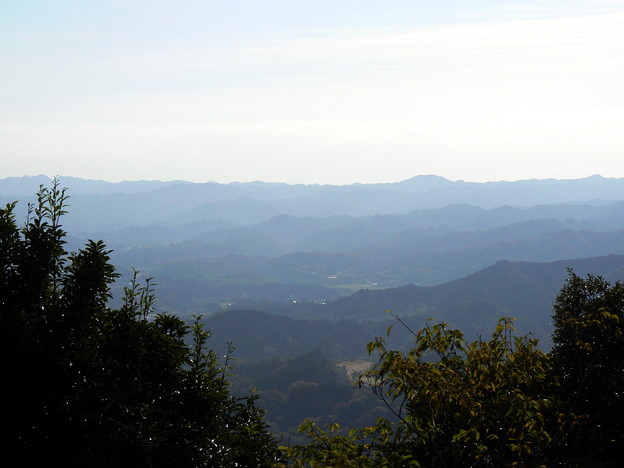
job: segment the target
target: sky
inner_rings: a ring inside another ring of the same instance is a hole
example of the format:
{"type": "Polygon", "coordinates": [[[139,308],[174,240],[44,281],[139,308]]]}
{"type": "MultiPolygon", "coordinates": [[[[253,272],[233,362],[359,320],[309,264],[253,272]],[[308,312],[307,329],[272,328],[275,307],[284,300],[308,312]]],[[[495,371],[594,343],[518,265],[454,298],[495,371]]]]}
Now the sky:
{"type": "Polygon", "coordinates": [[[146,179],[231,182],[256,180],[293,183],[341,184],[400,181],[420,174],[436,174],[453,180],[482,181],[586,177],[597,173],[607,177],[624,177],[624,0],[507,1],[319,0],[0,0],[0,177],[43,174],[118,181],[146,179]]]}

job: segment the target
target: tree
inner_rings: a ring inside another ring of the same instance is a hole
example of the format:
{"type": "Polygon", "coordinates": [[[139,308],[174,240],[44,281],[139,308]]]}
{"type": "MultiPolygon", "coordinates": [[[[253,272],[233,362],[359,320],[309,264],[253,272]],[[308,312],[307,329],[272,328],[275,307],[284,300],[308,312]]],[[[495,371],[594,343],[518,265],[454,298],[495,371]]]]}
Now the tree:
{"type": "Polygon", "coordinates": [[[460,331],[450,329],[444,324],[429,325],[414,334],[414,347],[407,353],[387,349],[383,339],[378,338],[368,345],[369,353],[379,353],[376,365],[360,377],[357,385],[369,387],[394,410],[397,422],[380,419],[376,425],[343,433],[334,425],[325,430],[308,421],[299,429],[309,436],[309,444],[282,448],[292,466],[331,466],[523,467],[550,466],[573,467],[615,467],[621,465],[620,455],[624,445],[624,285],[618,282],[612,285],[602,278],[589,275],[584,280],[571,271],[554,304],[554,347],[550,353],[543,353],[531,337],[514,337],[511,319],[501,319],[490,340],[466,343],[460,331]]]}
{"type": "Polygon", "coordinates": [[[89,241],[79,252],[68,254],[65,250],[64,234],[60,221],[66,207],[67,195],[55,179],[52,188],[41,187],[36,204],[29,208],[25,227],[18,228],[14,213],[15,202],[0,210],[0,363],[6,395],[4,402],[5,426],[11,429],[5,439],[4,459],[12,466],[41,466],[54,464],[95,467],[122,466],[271,466],[276,457],[276,443],[268,431],[261,412],[255,405],[256,396],[236,400],[229,393],[225,367],[206,346],[209,335],[197,318],[191,327],[172,315],[154,313],[154,293],[150,279],[141,284],[136,273],[125,291],[123,305],[117,310],[109,310],[110,286],[118,276],[110,262],[110,253],[102,242],[89,241]]]}
{"type": "Polygon", "coordinates": [[[589,275],[585,280],[571,272],[555,302],[553,316],[555,328],[553,336],[554,346],[552,352],[555,370],[561,382],[561,398],[565,401],[568,412],[577,416],[577,420],[565,451],[576,459],[576,466],[621,466],[620,455],[624,449],[624,285],[618,282],[612,285],[600,277],[589,275]]]}
{"type": "Polygon", "coordinates": [[[416,333],[414,347],[407,353],[386,349],[384,339],[378,338],[367,346],[370,353],[378,353],[378,363],[359,378],[358,385],[369,387],[392,408],[399,422],[394,423],[382,419],[374,426],[339,435],[335,426],[326,432],[309,423],[300,428],[312,438],[309,445],[283,448],[295,466],[325,466],[412,466],[443,467],[546,466],[561,438],[559,402],[552,398],[554,383],[549,373],[550,357],[537,348],[537,340],[527,337],[514,337],[511,319],[501,319],[491,339],[466,343],[460,331],[447,328],[445,323],[429,325],[416,333]],[[348,460],[361,460],[353,465],[346,464],[348,460]]]}

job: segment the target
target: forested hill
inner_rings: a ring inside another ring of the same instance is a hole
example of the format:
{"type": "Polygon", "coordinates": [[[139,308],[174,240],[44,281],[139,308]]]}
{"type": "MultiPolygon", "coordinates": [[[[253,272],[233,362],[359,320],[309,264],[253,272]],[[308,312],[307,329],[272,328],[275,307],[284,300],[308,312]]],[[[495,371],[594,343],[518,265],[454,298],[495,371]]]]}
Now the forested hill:
{"type": "MultiPolygon", "coordinates": [[[[529,315],[539,317],[546,303],[553,300],[556,293],[564,282],[569,268],[573,270],[579,275],[593,274],[603,276],[611,282],[624,277],[624,255],[608,255],[607,256],[566,260],[545,263],[500,261],[489,267],[459,279],[438,285],[421,287],[412,285],[380,290],[361,290],[348,297],[340,298],[325,305],[326,311],[324,315],[365,318],[378,318],[379,311],[389,309],[401,314],[414,315],[426,315],[437,310],[445,310],[444,316],[453,321],[458,321],[463,316],[468,316],[468,320],[482,316],[496,304],[501,312],[507,310],[507,315],[524,318],[529,315]],[[481,314],[473,310],[477,302],[481,302],[480,308],[481,314]]],[[[464,329],[465,324],[456,324],[464,329]]]]}
{"type": "MultiPolygon", "coordinates": [[[[447,322],[474,337],[490,330],[500,317],[509,316],[517,319],[517,328],[524,333],[532,333],[548,346],[551,327],[552,305],[571,268],[577,275],[591,274],[604,277],[607,281],[616,281],[624,277],[624,255],[608,255],[607,256],[543,263],[501,261],[489,267],[460,279],[436,286],[422,287],[411,285],[379,290],[361,290],[349,296],[322,304],[314,303],[279,303],[244,301],[231,308],[255,309],[293,318],[367,322],[367,329],[382,333],[382,327],[373,327],[369,321],[389,322],[392,318],[388,310],[404,319],[414,330],[423,327],[428,319],[447,322]]],[[[238,337],[234,327],[228,327],[231,336],[235,341],[245,341],[244,336],[238,337]]],[[[230,312],[218,314],[220,327],[225,323],[230,312]]],[[[363,330],[359,327],[353,327],[358,333],[363,330]]],[[[240,316],[235,319],[240,324],[240,316]]]]}

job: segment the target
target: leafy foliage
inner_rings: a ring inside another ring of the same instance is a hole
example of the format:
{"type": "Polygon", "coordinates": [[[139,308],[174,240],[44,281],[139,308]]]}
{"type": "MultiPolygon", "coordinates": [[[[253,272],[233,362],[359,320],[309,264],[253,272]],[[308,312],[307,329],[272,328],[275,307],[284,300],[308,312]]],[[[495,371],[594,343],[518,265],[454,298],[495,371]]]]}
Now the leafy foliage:
{"type": "Polygon", "coordinates": [[[303,419],[311,419],[318,425],[337,422],[343,427],[356,427],[373,424],[379,416],[392,416],[384,405],[370,392],[365,389],[354,388],[353,382],[344,369],[324,357],[319,349],[291,359],[284,358],[245,363],[237,362],[236,375],[231,378],[233,394],[246,394],[253,387],[261,398],[259,403],[267,412],[267,420],[270,424],[272,433],[290,443],[305,442],[305,436],[296,431],[303,419]]]}
{"type": "Polygon", "coordinates": [[[548,357],[537,348],[537,340],[512,336],[512,328],[510,319],[501,319],[490,341],[479,340],[466,345],[459,330],[451,330],[443,323],[426,327],[416,334],[416,346],[406,355],[385,349],[383,340],[379,339],[369,345],[369,351],[379,351],[379,364],[363,376],[359,383],[371,385],[380,396],[400,403],[396,414],[402,419],[397,430],[398,440],[419,460],[427,460],[427,466],[506,466],[514,459],[521,466],[535,466],[540,464],[552,438],[548,428],[555,415],[552,403],[547,399],[550,383],[547,378],[548,357]]]}
{"type": "Polygon", "coordinates": [[[612,285],[600,277],[589,275],[585,280],[571,272],[554,305],[554,322],[555,326],[553,355],[555,368],[562,382],[562,397],[570,412],[578,415],[578,422],[565,449],[578,460],[578,466],[619,466],[618,457],[624,448],[624,285],[618,282],[612,285]]]}
{"type": "Polygon", "coordinates": [[[125,289],[123,304],[117,311],[107,308],[111,285],[117,277],[104,243],[91,241],[79,252],[67,254],[60,218],[65,212],[67,196],[56,180],[51,188],[41,187],[24,227],[18,228],[14,214],[15,202],[0,210],[0,306],[0,363],[7,393],[5,404],[14,408],[4,423],[12,429],[6,439],[5,459],[13,466],[40,466],[54,464],[97,467],[116,466],[271,466],[276,456],[276,443],[268,432],[255,396],[239,399],[230,396],[224,366],[206,346],[209,335],[197,318],[191,328],[174,316],[154,313],[153,285],[149,279],[140,284],[137,274],[125,289]],[[190,335],[192,343],[188,345],[184,339],[190,335]]]}
{"type": "Polygon", "coordinates": [[[358,429],[352,429],[346,434],[342,433],[339,424],[335,423],[328,426],[327,431],[321,428],[311,421],[304,422],[298,430],[307,435],[310,443],[282,448],[288,458],[289,464],[280,466],[290,466],[298,468],[308,467],[317,468],[330,466],[341,467],[354,467],[371,468],[381,466],[420,466],[410,455],[392,451],[396,446],[391,440],[393,429],[390,423],[384,419],[380,419],[376,425],[358,429]]]}
{"type": "Polygon", "coordinates": [[[326,433],[309,425],[302,428],[312,439],[311,446],[286,449],[287,454],[298,460],[318,461],[319,457],[313,450],[326,446],[335,458],[344,453],[366,453],[373,466],[425,466],[429,467],[462,466],[538,466],[546,463],[556,436],[558,416],[557,403],[549,398],[553,384],[548,375],[549,357],[537,348],[537,340],[526,337],[514,337],[511,319],[501,319],[491,339],[466,343],[460,331],[450,329],[443,323],[427,326],[415,334],[415,346],[406,354],[386,348],[384,339],[378,338],[368,345],[369,352],[378,354],[378,363],[359,378],[358,385],[371,387],[376,394],[385,401],[399,419],[395,425],[381,418],[375,426],[340,436],[334,436],[335,428],[326,433]]]}
{"type": "MultiPolygon", "coordinates": [[[[612,285],[600,277],[589,275],[585,280],[571,272],[554,305],[554,349],[546,354],[538,348],[537,340],[526,336],[515,336],[511,318],[501,318],[490,340],[479,339],[468,344],[459,330],[449,329],[445,323],[429,325],[413,334],[414,346],[406,353],[388,349],[384,339],[378,338],[367,346],[370,353],[377,353],[378,363],[359,378],[358,385],[371,387],[400,420],[395,425],[382,418],[374,426],[343,433],[336,424],[324,430],[308,422],[299,428],[308,435],[309,444],[282,448],[291,466],[339,466],[518,467],[556,466],[569,467],[615,467],[621,464],[619,457],[624,446],[624,328],[624,286],[618,282],[612,285]]],[[[409,329],[397,316],[396,321],[409,329]]]]}

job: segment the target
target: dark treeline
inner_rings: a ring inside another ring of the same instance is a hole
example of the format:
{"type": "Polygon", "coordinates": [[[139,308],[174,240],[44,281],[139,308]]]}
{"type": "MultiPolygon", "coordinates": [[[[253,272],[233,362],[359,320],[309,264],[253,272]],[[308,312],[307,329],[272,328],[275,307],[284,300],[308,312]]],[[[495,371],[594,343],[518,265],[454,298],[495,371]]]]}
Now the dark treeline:
{"type": "Polygon", "coordinates": [[[77,253],[66,254],[60,218],[64,214],[65,192],[55,184],[49,189],[43,187],[23,229],[16,226],[12,203],[0,211],[0,258],[2,265],[0,284],[0,358],[5,398],[4,425],[9,430],[4,439],[4,461],[9,466],[151,467],[156,466],[271,466],[278,458],[277,443],[270,434],[253,396],[232,398],[225,377],[227,362],[221,362],[207,346],[208,333],[197,320],[191,327],[172,315],[152,313],[154,298],[149,280],[141,284],[135,278],[126,289],[121,307],[112,310],[107,307],[111,284],[117,276],[109,260],[109,253],[101,242],[91,241],[77,253]]]}

